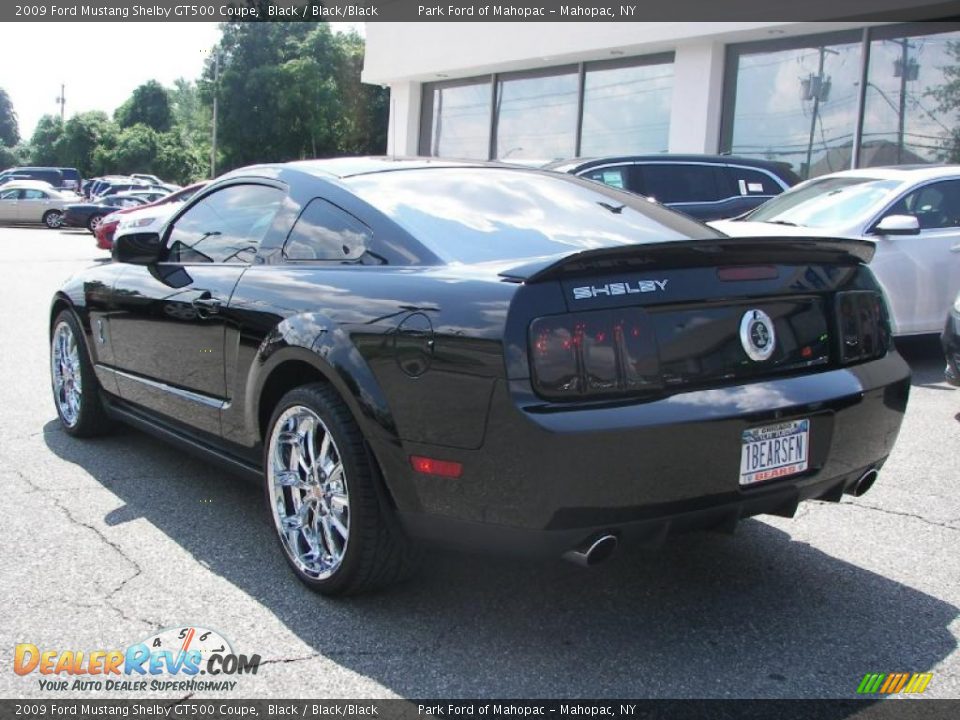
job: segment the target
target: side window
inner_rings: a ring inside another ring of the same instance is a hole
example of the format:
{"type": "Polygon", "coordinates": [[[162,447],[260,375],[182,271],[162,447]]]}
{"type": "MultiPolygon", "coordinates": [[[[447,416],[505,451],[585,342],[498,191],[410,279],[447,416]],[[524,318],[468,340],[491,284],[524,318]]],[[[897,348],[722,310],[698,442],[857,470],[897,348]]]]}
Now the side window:
{"type": "Polygon", "coordinates": [[[349,261],[359,260],[369,249],[372,237],[371,231],[358,220],[338,207],[320,198],[315,198],[309,202],[294,225],[285,243],[283,253],[286,258],[292,260],[314,260],[349,261]]]}
{"type": "Polygon", "coordinates": [[[20,191],[16,189],[10,189],[12,190],[7,190],[0,193],[0,200],[17,200],[20,191]]]}
{"type": "Polygon", "coordinates": [[[582,174],[582,177],[603,183],[610,186],[621,189],[628,189],[627,181],[628,167],[623,166],[596,169],[588,171],[582,174]]]}
{"type": "Polygon", "coordinates": [[[736,167],[729,167],[728,174],[732,177],[737,193],[742,196],[752,196],[777,195],[784,191],[775,180],[765,173],[755,170],[736,167]]]}
{"type": "Polygon", "coordinates": [[[919,223],[921,230],[956,227],[960,227],[960,180],[949,180],[926,185],[908,194],[886,212],[884,216],[905,214],[915,216],[919,223]]]}
{"type": "Polygon", "coordinates": [[[252,261],[285,196],[282,190],[264,185],[246,184],[225,187],[202,199],[178,219],[168,235],[168,261],[184,263],[214,262],[219,263],[248,263],[252,261]]]}
{"type": "Polygon", "coordinates": [[[708,165],[690,165],[675,163],[673,164],[650,164],[642,166],[644,193],[661,203],[703,202],[722,200],[716,177],[716,168],[708,165]]]}
{"type": "Polygon", "coordinates": [[[23,191],[21,199],[30,200],[42,200],[47,198],[47,196],[43,191],[35,189],[27,189],[23,191]]]}

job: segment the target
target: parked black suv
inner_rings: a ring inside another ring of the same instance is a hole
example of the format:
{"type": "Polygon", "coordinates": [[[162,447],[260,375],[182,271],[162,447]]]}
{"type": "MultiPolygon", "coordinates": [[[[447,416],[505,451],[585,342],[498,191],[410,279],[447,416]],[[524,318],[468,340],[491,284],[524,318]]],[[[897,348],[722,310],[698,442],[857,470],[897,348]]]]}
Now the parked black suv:
{"type": "Polygon", "coordinates": [[[45,181],[55,188],[60,188],[64,187],[64,174],[60,168],[50,167],[14,167],[3,171],[0,175],[0,185],[17,180],[28,180],[45,181]]]}
{"type": "Polygon", "coordinates": [[[704,222],[714,220],[735,217],[754,208],[800,181],[799,177],[784,163],[732,156],[656,154],[637,156],[624,156],[560,161],[549,164],[545,169],[569,173],[646,196],[704,222]]]}

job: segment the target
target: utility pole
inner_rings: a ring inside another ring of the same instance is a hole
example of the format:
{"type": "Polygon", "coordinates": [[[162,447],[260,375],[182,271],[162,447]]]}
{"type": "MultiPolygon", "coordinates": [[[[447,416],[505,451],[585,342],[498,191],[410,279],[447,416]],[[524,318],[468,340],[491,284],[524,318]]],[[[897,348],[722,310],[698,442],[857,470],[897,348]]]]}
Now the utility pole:
{"type": "MultiPolygon", "coordinates": [[[[901,55],[899,63],[899,76],[900,82],[898,116],[897,149],[897,164],[903,163],[903,154],[905,143],[906,83],[915,78],[918,68],[911,67],[909,55],[910,43],[906,37],[896,42],[901,46],[901,55]]],[[[895,66],[895,75],[897,71],[895,66]]]]}
{"type": "Polygon", "coordinates": [[[216,177],[217,130],[218,104],[219,70],[219,50],[215,50],[215,65],[212,116],[212,138],[210,163],[211,171],[210,175],[211,179],[216,177]]]}
{"type": "Polygon", "coordinates": [[[812,151],[821,100],[825,100],[826,86],[826,80],[824,75],[825,63],[825,57],[827,53],[840,54],[825,47],[819,47],[819,62],[817,75],[809,78],[810,87],[808,92],[812,97],[813,103],[806,161],[805,179],[810,179],[812,157],[812,151]]]}
{"type": "Polygon", "coordinates": [[[63,125],[65,117],[65,84],[62,83],[60,96],[56,98],[56,102],[60,105],[60,113],[61,125],[63,125]]]}

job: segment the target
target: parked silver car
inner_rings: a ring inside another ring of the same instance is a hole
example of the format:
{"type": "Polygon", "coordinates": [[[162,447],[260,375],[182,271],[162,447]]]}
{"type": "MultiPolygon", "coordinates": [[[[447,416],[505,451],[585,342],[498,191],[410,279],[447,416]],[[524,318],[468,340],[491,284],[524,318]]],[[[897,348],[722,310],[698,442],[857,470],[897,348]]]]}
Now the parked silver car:
{"type": "Polygon", "coordinates": [[[17,181],[0,188],[0,223],[42,223],[50,228],[58,228],[62,225],[64,208],[67,204],[76,200],[76,195],[61,193],[44,181],[17,181]]]}

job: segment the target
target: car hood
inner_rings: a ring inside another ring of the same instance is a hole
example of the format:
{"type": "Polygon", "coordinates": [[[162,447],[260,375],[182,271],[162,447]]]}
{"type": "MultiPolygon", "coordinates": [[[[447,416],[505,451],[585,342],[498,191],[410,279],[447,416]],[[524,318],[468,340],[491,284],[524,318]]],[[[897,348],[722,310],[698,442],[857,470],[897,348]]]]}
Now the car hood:
{"type": "MultiPolygon", "coordinates": [[[[818,228],[783,225],[774,223],[731,220],[719,220],[706,223],[711,227],[731,237],[768,237],[772,236],[785,237],[828,237],[832,238],[841,237],[835,228],[818,228]]],[[[871,239],[851,236],[851,239],[871,239]]]]}

